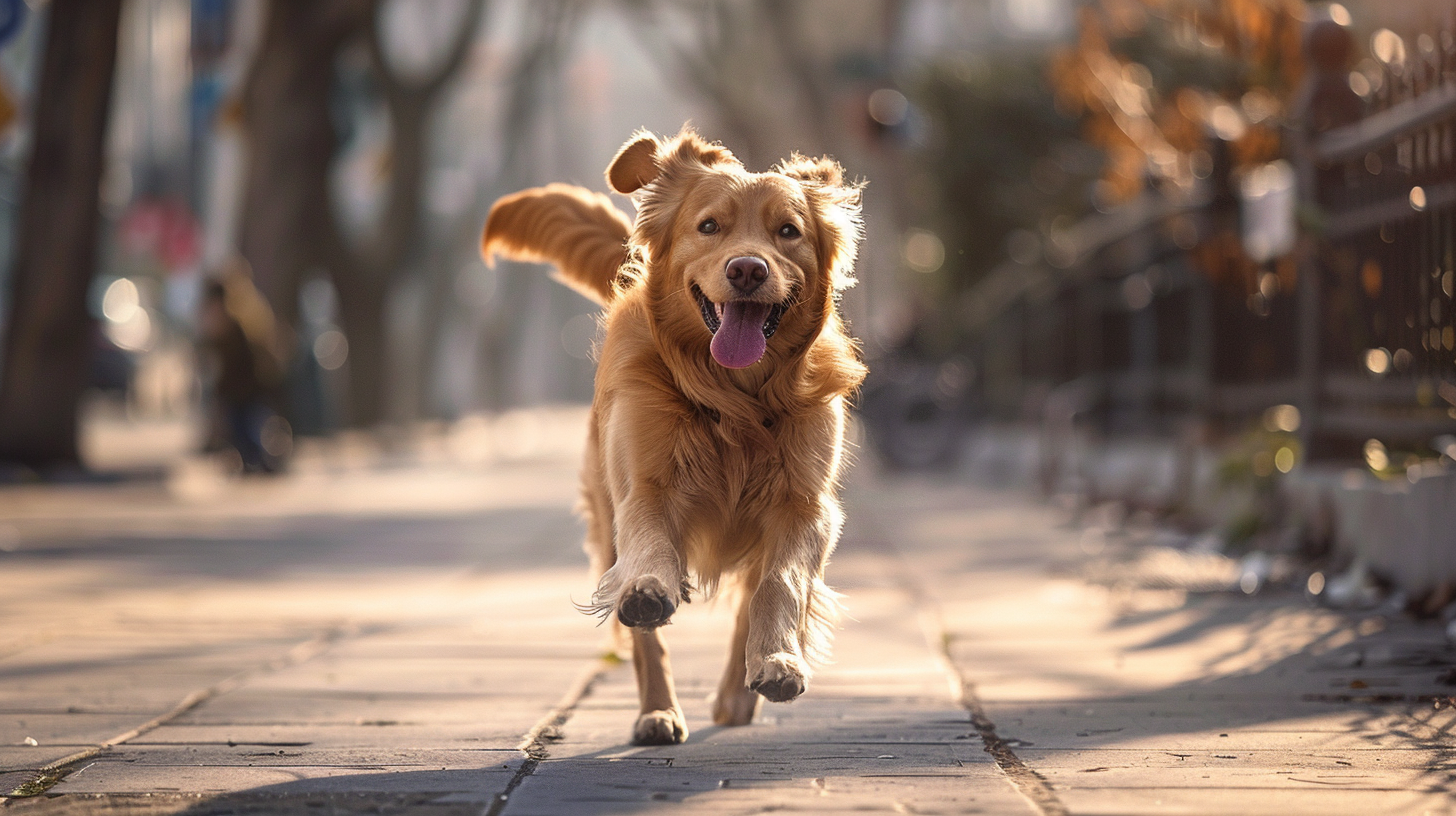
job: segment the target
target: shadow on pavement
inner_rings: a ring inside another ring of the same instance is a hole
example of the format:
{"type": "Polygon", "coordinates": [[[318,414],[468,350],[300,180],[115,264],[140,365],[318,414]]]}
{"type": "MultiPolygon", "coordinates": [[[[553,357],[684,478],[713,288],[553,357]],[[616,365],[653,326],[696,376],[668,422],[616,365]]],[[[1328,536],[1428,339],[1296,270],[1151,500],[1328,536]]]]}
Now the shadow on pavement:
{"type": "Polygon", "coordinates": [[[105,566],[105,588],[116,588],[124,583],[159,584],[190,576],[224,579],[265,579],[295,572],[360,572],[383,569],[473,566],[485,570],[509,571],[553,568],[587,563],[579,548],[583,530],[573,514],[561,507],[545,506],[414,517],[402,514],[374,519],[333,515],[297,516],[281,521],[229,521],[175,535],[163,532],[50,538],[27,542],[23,548],[0,552],[0,570],[37,562],[67,561],[105,566]]]}

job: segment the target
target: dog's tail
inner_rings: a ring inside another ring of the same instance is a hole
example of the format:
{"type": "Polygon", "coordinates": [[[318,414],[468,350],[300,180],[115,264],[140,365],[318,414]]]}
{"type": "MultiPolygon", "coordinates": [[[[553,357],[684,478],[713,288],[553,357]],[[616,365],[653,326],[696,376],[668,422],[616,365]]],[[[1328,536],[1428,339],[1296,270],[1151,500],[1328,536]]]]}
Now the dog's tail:
{"type": "Polygon", "coordinates": [[[628,257],[627,240],[633,227],[629,218],[605,195],[572,185],[551,184],[543,187],[528,189],[499,199],[491,208],[481,238],[481,252],[488,265],[497,254],[516,260],[553,263],[559,269],[559,277],[564,283],[600,304],[611,303],[625,279],[621,268],[628,257]]]}

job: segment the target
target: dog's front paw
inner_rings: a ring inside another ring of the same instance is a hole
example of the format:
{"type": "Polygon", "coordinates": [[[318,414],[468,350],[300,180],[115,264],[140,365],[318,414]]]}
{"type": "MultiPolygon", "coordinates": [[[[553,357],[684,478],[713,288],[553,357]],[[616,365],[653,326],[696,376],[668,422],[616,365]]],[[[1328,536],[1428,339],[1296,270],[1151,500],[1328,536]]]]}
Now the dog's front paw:
{"type": "Polygon", "coordinates": [[[682,712],[674,709],[647,712],[640,715],[633,728],[632,745],[671,745],[683,743],[689,734],[682,712]]]}
{"type": "Polygon", "coordinates": [[[801,658],[785,652],[780,652],[768,656],[762,662],[762,666],[753,675],[748,687],[771,702],[788,702],[798,697],[805,691],[807,684],[807,669],[801,658]]]}
{"type": "Polygon", "coordinates": [[[758,712],[762,699],[758,693],[741,685],[731,689],[720,688],[712,699],[712,720],[715,724],[725,726],[742,726],[750,724],[758,712]]]}
{"type": "Polygon", "coordinates": [[[644,575],[633,580],[622,592],[617,608],[618,619],[627,627],[651,629],[666,624],[675,611],[677,602],[668,588],[661,580],[651,575],[644,575]]]}

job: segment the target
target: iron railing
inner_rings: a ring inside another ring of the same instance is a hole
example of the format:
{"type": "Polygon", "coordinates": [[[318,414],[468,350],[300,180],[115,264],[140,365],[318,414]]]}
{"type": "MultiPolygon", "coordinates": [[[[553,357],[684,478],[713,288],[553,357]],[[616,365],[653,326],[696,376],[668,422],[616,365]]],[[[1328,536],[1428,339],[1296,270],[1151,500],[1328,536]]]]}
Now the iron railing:
{"type": "Polygon", "coordinates": [[[1275,404],[1298,406],[1306,455],[1316,458],[1356,457],[1370,438],[1398,448],[1427,450],[1432,436],[1456,431],[1456,129],[1456,28],[1425,34],[1382,61],[1364,59],[1352,73],[1349,33],[1327,20],[1309,33],[1307,53],[1311,67],[1286,135],[1286,160],[1295,172],[1299,237],[1293,249],[1267,261],[1254,261],[1240,239],[1243,213],[1224,144],[1214,141],[1214,172],[1199,193],[1178,198],[1154,191],[1118,210],[1090,218],[1059,237],[1045,267],[1005,264],[976,286],[964,318],[976,335],[983,408],[993,417],[1039,421],[1074,415],[1110,434],[1179,432],[1190,424],[1237,429],[1275,404]]]}

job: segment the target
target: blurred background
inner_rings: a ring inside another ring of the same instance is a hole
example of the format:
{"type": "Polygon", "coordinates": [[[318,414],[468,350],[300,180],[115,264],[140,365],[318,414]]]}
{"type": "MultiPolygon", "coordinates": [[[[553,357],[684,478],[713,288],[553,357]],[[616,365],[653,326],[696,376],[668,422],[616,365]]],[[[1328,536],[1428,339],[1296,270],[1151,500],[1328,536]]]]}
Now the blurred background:
{"type": "Polygon", "coordinates": [[[858,404],[866,449],[891,468],[976,473],[1031,488],[1073,509],[1118,505],[1189,533],[1214,530],[1220,548],[1315,556],[1355,546],[1385,579],[1456,598],[1452,458],[1456,453],[1456,18],[1449,0],[780,0],[0,0],[0,475],[10,482],[169,471],[200,456],[225,473],[281,471],[313,445],[349,439],[382,451],[433,439],[466,459],[545,425],[507,419],[530,407],[582,404],[590,399],[597,309],[532,266],[480,262],[478,229],[496,196],[553,180],[603,189],[601,170],[634,128],[670,134],[687,121],[759,170],[792,152],[835,155],[865,188],[867,238],[844,310],[874,372],[858,404]]]}

